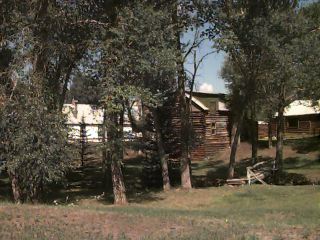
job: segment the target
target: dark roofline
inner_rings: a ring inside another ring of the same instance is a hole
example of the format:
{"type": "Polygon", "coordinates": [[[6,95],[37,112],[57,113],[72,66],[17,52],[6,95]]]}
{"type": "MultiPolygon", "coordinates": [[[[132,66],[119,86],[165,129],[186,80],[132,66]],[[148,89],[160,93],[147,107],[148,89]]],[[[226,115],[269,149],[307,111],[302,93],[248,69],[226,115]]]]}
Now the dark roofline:
{"type": "MultiPolygon", "coordinates": [[[[195,96],[201,96],[206,97],[219,98],[223,99],[225,98],[227,94],[223,93],[211,93],[197,92],[193,92],[192,95],[195,96]]],[[[188,93],[190,93],[190,91],[185,91],[188,93]]]]}

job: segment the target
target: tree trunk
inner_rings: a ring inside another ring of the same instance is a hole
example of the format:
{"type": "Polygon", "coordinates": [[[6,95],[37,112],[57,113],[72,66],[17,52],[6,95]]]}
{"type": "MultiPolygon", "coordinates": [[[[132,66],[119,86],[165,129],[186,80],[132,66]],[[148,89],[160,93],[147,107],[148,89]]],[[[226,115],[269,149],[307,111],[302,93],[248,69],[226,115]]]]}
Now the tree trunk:
{"type": "Polygon", "coordinates": [[[117,114],[112,114],[111,119],[114,126],[110,127],[110,131],[108,131],[110,138],[110,144],[112,145],[111,150],[111,173],[113,186],[114,202],[115,205],[122,205],[127,204],[126,191],[121,165],[123,160],[123,145],[122,147],[123,141],[123,111],[120,116],[117,114]]]}
{"type": "MultiPolygon", "coordinates": [[[[232,124],[230,135],[230,147],[231,149],[234,143],[236,133],[238,124],[237,123],[235,120],[234,124],[232,124]]],[[[241,143],[241,133],[238,137],[237,142],[238,142],[237,145],[238,147],[241,143]]],[[[231,121],[233,121],[232,119],[231,121]]]]}
{"type": "Polygon", "coordinates": [[[119,149],[118,149],[112,153],[111,166],[111,171],[113,187],[114,200],[114,204],[117,205],[123,205],[127,204],[126,192],[123,175],[122,172],[120,159],[121,159],[119,152],[118,154],[119,149]]]}
{"type": "Polygon", "coordinates": [[[277,135],[276,152],[275,167],[281,172],[283,168],[283,145],[284,127],[284,105],[281,103],[280,102],[278,109],[277,128],[277,135]]]}
{"type": "Polygon", "coordinates": [[[14,202],[20,204],[18,203],[22,203],[22,201],[23,201],[21,192],[18,182],[18,178],[16,174],[9,174],[9,178],[10,176],[12,190],[14,202]]]}
{"type": "Polygon", "coordinates": [[[257,148],[258,143],[257,128],[256,111],[255,107],[255,103],[253,103],[251,109],[251,136],[252,154],[252,162],[254,165],[257,161],[257,156],[258,146],[257,148]]]}
{"type": "Polygon", "coordinates": [[[239,141],[241,132],[241,127],[244,113],[242,112],[238,118],[233,124],[233,129],[235,129],[235,133],[233,138],[231,141],[231,149],[229,166],[228,173],[228,178],[230,179],[234,177],[234,169],[236,158],[236,154],[239,141]]]}
{"type": "Polygon", "coordinates": [[[189,125],[188,121],[189,121],[187,114],[186,107],[185,93],[184,84],[184,80],[185,82],[184,76],[180,73],[178,78],[179,84],[180,113],[181,125],[181,131],[180,135],[181,143],[181,184],[182,188],[188,189],[192,188],[190,170],[189,148],[189,139],[190,135],[189,130],[189,125]]]}
{"type": "Polygon", "coordinates": [[[102,147],[103,145],[102,152],[102,172],[103,176],[102,181],[103,186],[107,191],[109,188],[110,185],[111,187],[110,170],[110,164],[111,160],[108,156],[109,153],[107,152],[106,139],[106,132],[107,134],[106,127],[106,111],[104,110],[103,118],[102,135],[102,147]]]}
{"type": "Polygon", "coordinates": [[[59,110],[61,111],[63,110],[63,106],[65,101],[68,88],[68,83],[69,85],[70,78],[73,68],[74,65],[72,64],[70,64],[67,71],[64,81],[63,85],[62,90],[59,101],[59,110]]]}
{"type": "Polygon", "coordinates": [[[272,119],[270,116],[268,123],[268,147],[270,150],[273,146],[272,145],[272,119]]]}
{"type": "Polygon", "coordinates": [[[192,188],[191,178],[191,174],[189,154],[189,140],[190,136],[189,127],[189,121],[187,111],[187,107],[185,95],[185,82],[186,78],[185,77],[184,66],[181,47],[180,36],[180,31],[176,31],[176,40],[178,56],[177,55],[178,78],[178,95],[180,106],[179,104],[180,109],[181,129],[180,135],[181,147],[181,184],[182,188],[188,189],[192,188]]]}
{"type": "Polygon", "coordinates": [[[81,149],[80,153],[81,157],[81,166],[84,166],[85,155],[86,149],[86,125],[83,123],[81,123],[80,126],[80,139],[81,149]]]}
{"type": "Polygon", "coordinates": [[[154,109],[153,112],[154,122],[156,134],[156,139],[157,143],[158,153],[160,159],[162,174],[163,186],[163,190],[165,191],[170,190],[171,186],[170,182],[168,165],[167,160],[165,153],[163,142],[163,138],[161,130],[161,126],[159,116],[158,109],[154,109]]]}

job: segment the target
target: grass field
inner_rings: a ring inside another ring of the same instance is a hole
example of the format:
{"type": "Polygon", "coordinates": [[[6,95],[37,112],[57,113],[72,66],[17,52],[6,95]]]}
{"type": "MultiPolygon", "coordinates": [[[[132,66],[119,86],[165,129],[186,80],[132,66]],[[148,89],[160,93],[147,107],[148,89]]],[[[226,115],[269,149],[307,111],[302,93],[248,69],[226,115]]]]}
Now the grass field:
{"type": "MultiPolygon", "coordinates": [[[[45,204],[33,205],[15,205],[11,203],[10,186],[7,177],[2,174],[0,180],[0,239],[185,239],[312,239],[316,240],[320,239],[320,162],[319,158],[320,142],[318,138],[313,138],[298,141],[289,140],[284,148],[285,162],[285,174],[282,181],[283,186],[259,185],[237,187],[221,186],[221,181],[226,177],[229,150],[220,153],[208,160],[192,163],[192,170],[195,189],[189,191],[185,191],[178,188],[178,179],[173,177],[175,188],[168,192],[161,192],[159,188],[151,187],[146,188],[144,184],[142,163],[140,158],[131,159],[129,155],[124,163],[124,172],[127,189],[127,193],[130,204],[124,207],[112,207],[112,193],[102,185],[102,175],[99,155],[92,148],[84,166],[73,169],[64,185],[52,186],[47,193],[45,204]]],[[[242,143],[238,152],[236,171],[238,176],[245,176],[245,168],[250,164],[250,144],[242,143]]],[[[261,147],[258,154],[261,160],[274,158],[274,150],[261,147]]]]}
{"type": "Polygon", "coordinates": [[[320,239],[320,186],[294,186],[290,187],[270,186],[257,186],[234,188],[228,187],[197,189],[187,192],[178,189],[165,193],[149,193],[149,199],[141,202],[133,202],[127,207],[114,207],[94,198],[82,199],[75,204],[69,204],[58,206],[50,206],[44,205],[32,206],[28,205],[18,206],[3,202],[0,208],[0,228],[1,234],[0,239],[320,239]]]}

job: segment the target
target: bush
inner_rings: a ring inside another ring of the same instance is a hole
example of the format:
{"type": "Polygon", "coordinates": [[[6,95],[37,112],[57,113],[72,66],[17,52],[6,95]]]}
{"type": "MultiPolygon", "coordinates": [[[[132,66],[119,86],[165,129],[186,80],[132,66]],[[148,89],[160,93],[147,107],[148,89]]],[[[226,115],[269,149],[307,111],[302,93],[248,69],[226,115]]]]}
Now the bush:
{"type": "Polygon", "coordinates": [[[2,138],[2,149],[0,158],[4,161],[4,165],[8,172],[11,182],[14,200],[18,202],[23,202],[28,201],[33,202],[41,199],[43,191],[47,184],[60,181],[64,177],[66,172],[70,165],[71,150],[67,141],[67,131],[63,115],[54,110],[49,111],[44,102],[43,98],[33,96],[31,92],[30,94],[21,95],[16,99],[11,101],[2,109],[2,113],[0,117],[0,131],[2,138]]]}

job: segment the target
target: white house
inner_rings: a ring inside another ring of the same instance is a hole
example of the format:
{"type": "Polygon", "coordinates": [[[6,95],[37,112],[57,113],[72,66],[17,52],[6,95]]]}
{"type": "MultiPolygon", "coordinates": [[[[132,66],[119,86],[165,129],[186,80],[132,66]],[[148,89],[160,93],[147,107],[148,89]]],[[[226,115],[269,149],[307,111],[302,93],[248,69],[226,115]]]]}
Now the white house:
{"type": "MultiPolygon", "coordinates": [[[[102,127],[103,125],[103,120],[104,110],[94,105],[86,104],[80,104],[75,100],[70,104],[64,104],[63,109],[63,113],[67,115],[67,124],[69,128],[69,140],[79,140],[84,137],[87,142],[101,142],[103,135],[102,127]]],[[[125,114],[124,131],[126,136],[129,136],[133,134],[131,125],[128,118],[127,114],[125,114]]],[[[137,116],[140,110],[138,104],[134,104],[132,108],[133,115],[137,116]]]]}

